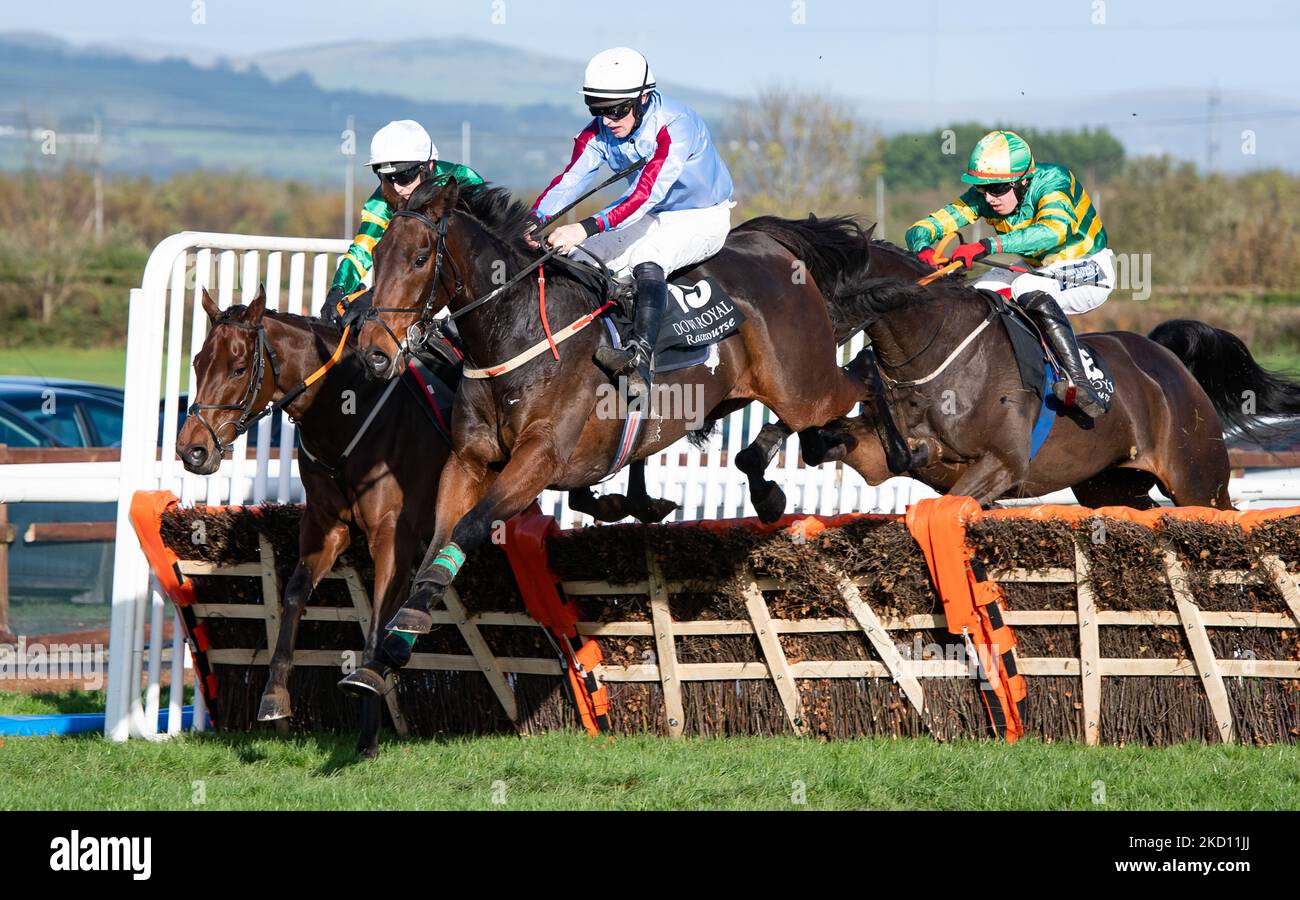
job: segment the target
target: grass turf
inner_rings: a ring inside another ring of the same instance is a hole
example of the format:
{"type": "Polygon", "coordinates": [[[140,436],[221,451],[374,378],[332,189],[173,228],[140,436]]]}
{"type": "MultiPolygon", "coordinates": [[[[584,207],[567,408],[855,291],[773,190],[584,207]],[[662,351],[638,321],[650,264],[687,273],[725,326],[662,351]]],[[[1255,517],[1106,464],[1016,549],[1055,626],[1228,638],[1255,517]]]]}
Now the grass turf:
{"type": "Polygon", "coordinates": [[[669,740],[645,736],[608,740],[563,733],[531,738],[493,737],[383,743],[379,760],[364,762],[353,757],[351,737],[191,734],[167,742],[111,744],[98,737],[5,739],[0,748],[0,809],[636,809],[776,809],[1079,810],[1186,809],[1300,809],[1300,746],[1253,747],[1188,744],[1171,747],[1093,747],[1025,740],[1013,746],[993,742],[871,739],[825,743],[791,737],[669,740]]]}
{"type": "Polygon", "coordinates": [[[36,376],[87,381],[121,388],[124,383],[126,350],[122,347],[95,348],[43,347],[0,349],[0,375],[36,376]]]}

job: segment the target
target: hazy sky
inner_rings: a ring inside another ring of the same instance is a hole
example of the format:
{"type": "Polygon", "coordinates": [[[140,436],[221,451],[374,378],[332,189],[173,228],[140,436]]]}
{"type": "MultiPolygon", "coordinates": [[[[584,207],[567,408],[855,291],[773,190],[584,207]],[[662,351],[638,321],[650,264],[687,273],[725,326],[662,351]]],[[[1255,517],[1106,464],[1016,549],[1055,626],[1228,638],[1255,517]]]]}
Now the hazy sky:
{"type": "Polygon", "coordinates": [[[608,46],[625,43],[643,50],[662,79],[743,95],[768,84],[832,90],[849,98],[928,104],[934,96],[952,100],[967,91],[983,100],[1063,100],[1131,89],[1210,88],[1259,92],[1300,107],[1300,67],[1293,63],[1300,32],[1300,3],[1263,0],[1042,0],[1038,3],[955,0],[852,2],[841,0],[759,0],[716,2],[693,0],[583,0],[479,0],[420,2],[413,0],[129,0],[50,0],[38,4],[9,1],[0,10],[0,30],[44,31],[75,41],[202,47],[240,56],[262,50],[352,39],[393,39],[437,35],[465,35],[581,60],[608,46]],[[192,23],[200,4],[206,24],[192,23]]]}

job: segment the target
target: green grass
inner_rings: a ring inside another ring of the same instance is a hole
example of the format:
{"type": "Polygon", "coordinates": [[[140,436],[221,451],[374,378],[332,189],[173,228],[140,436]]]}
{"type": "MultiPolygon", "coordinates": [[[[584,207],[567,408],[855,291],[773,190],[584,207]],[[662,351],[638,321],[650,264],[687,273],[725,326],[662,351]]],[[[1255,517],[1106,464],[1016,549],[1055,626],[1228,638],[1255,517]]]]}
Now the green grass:
{"type": "Polygon", "coordinates": [[[101,691],[72,690],[58,693],[42,693],[0,692],[0,715],[35,715],[91,713],[103,712],[105,703],[105,693],[101,691]]]}
{"type": "Polygon", "coordinates": [[[118,387],[124,386],[126,347],[88,349],[52,346],[45,347],[0,349],[0,375],[16,375],[83,380],[118,387]]]}
{"type": "Polygon", "coordinates": [[[556,809],[1103,809],[1300,809],[1300,746],[1247,747],[1188,744],[1172,747],[1087,747],[1027,740],[1011,746],[993,742],[874,739],[825,743],[792,737],[670,740],[652,737],[597,739],[566,732],[533,738],[500,737],[384,742],[379,760],[364,762],[353,757],[351,737],[278,737],[271,735],[187,735],[167,742],[115,745],[98,738],[8,738],[0,748],[0,809],[556,809]]]}

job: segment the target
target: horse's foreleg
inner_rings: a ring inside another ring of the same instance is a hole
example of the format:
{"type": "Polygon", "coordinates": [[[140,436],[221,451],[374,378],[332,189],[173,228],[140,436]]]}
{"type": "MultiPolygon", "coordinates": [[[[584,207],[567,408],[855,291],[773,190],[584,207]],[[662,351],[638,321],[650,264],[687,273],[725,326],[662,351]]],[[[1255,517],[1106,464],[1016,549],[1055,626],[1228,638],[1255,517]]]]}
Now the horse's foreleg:
{"type": "Polygon", "coordinates": [[[652,498],[648,495],[645,480],[645,462],[640,460],[629,464],[629,485],[627,494],[609,494],[598,496],[589,487],[571,490],[568,495],[568,506],[575,511],[586,514],[601,522],[615,522],[632,515],[645,524],[660,521],[677,509],[677,504],[669,500],[652,498]]]}
{"type": "Polygon", "coordinates": [[[269,667],[268,680],[258,712],[258,721],[271,721],[291,716],[291,703],[287,683],[292,667],[292,656],[301,617],[313,590],[350,543],[348,524],[337,520],[327,528],[320,528],[308,511],[304,516],[300,534],[300,548],[312,548],[303,553],[284,590],[281,621],[274,652],[269,667]]]}
{"type": "Polygon", "coordinates": [[[653,498],[648,494],[645,477],[646,464],[644,460],[639,460],[631,464],[629,471],[629,485],[627,497],[629,513],[645,524],[657,523],[678,509],[678,504],[665,498],[653,498]]]}
{"type": "Polygon", "coordinates": [[[560,464],[554,438],[548,430],[540,435],[522,437],[512,450],[510,461],[489,485],[466,466],[459,454],[450,460],[440,483],[438,503],[437,528],[424,560],[415,577],[411,596],[388,624],[389,630],[413,635],[427,633],[432,625],[430,609],[455,577],[467,556],[488,539],[495,525],[521,512],[550,484],[557,480],[560,464]]]}
{"type": "Polygon", "coordinates": [[[969,466],[946,493],[950,495],[973,497],[981,506],[986,508],[1015,484],[1020,481],[1027,464],[1023,463],[1017,466],[1003,458],[988,452],[969,466]]]}
{"type": "Polygon", "coordinates": [[[778,484],[765,478],[765,471],[785,440],[793,432],[782,422],[778,421],[764,426],[751,444],[736,454],[735,464],[748,478],[751,501],[760,519],[764,522],[775,522],[785,512],[786,496],[778,484]]]}

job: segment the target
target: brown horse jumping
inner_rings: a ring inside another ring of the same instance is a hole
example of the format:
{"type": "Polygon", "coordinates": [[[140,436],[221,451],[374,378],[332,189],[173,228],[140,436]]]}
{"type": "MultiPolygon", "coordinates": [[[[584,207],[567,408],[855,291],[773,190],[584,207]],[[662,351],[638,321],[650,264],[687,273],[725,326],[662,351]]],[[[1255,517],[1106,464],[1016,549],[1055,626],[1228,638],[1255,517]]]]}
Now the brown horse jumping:
{"type": "MultiPolygon", "coordinates": [[[[296,420],[301,444],[299,468],[307,499],[299,531],[299,559],[284,589],[281,624],[258,717],[263,722],[292,716],[288,682],[299,623],[314,590],[352,541],[352,525],[364,533],[375,568],[366,656],[386,675],[393,666],[378,651],[380,628],[405,595],[413,564],[434,529],[424,512],[433,502],[450,445],[430,416],[426,401],[404,386],[379,384],[364,375],[354,352],[346,352],[335,366],[284,407],[296,420]]],[[[217,471],[226,447],[221,438],[234,441],[237,423],[278,400],[326,363],[339,343],[340,332],[314,319],[266,310],[261,290],[251,304],[220,310],[205,291],[202,304],[213,326],[194,362],[196,377],[195,406],[177,436],[177,452],[187,470],[203,476],[217,471]]],[[[377,755],[381,714],[379,698],[373,695],[363,702],[358,752],[370,757],[377,755]]]]}
{"type": "Polygon", "coordinates": [[[1088,333],[1079,340],[1109,363],[1117,389],[1108,412],[1093,421],[1074,414],[1058,416],[1037,455],[1030,459],[1030,438],[1041,400],[1023,387],[1008,335],[996,320],[985,329],[991,306],[983,295],[953,276],[922,287],[915,282],[932,270],[909,253],[882,241],[873,241],[870,266],[864,280],[843,294],[858,305],[856,318],[865,321],[886,390],[881,398],[913,450],[908,473],[942,492],[972,496],[985,506],[1001,497],[1035,497],[1068,487],[1085,506],[1125,505],[1148,509],[1154,502],[1147,494],[1155,485],[1177,504],[1232,508],[1228,493],[1229,467],[1221,420],[1250,433],[1260,431],[1259,419],[1242,413],[1250,399],[1258,416],[1300,413],[1300,385],[1261,369],[1238,338],[1199,322],[1167,322],[1152,332],[1152,339],[1127,332],[1088,333]]]}
{"type": "MultiPolygon", "coordinates": [[[[814,433],[823,458],[843,457],[849,445],[837,440],[833,426],[867,394],[866,384],[837,366],[834,335],[843,307],[835,288],[865,267],[867,245],[858,226],[846,219],[791,221],[765,217],[735,228],[721,252],[683,274],[717,280],[746,318],[736,337],[721,341],[719,365],[671,373],[657,378],[659,389],[698,391],[707,423],[756,400],[766,405],[793,431],[814,433]]],[[[577,489],[603,478],[614,456],[623,421],[597,414],[598,393],[609,381],[591,360],[595,347],[608,340],[600,326],[581,330],[559,346],[559,361],[548,352],[501,376],[464,382],[456,398],[454,446],[438,495],[435,534],[409,600],[388,627],[407,636],[429,630],[431,606],[453,578],[465,554],[486,540],[494,523],[521,512],[544,488],[577,489]]],[[[521,241],[530,212],[499,188],[486,187],[461,189],[454,181],[418,188],[376,247],[374,300],[379,320],[367,320],[359,337],[362,359],[378,377],[392,378],[400,369],[404,349],[395,336],[448,305],[455,315],[501,285],[501,272],[521,272],[540,256],[521,241]]],[[[468,365],[489,366],[511,358],[545,340],[535,279],[524,281],[458,319],[468,365]]],[[[547,316],[557,332],[591,312],[594,297],[564,266],[546,265],[547,316]]],[[[644,459],[688,433],[682,418],[651,418],[629,458],[644,459]]],[[[343,686],[355,690],[379,690],[382,684],[359,669],[343,686]]]]}

